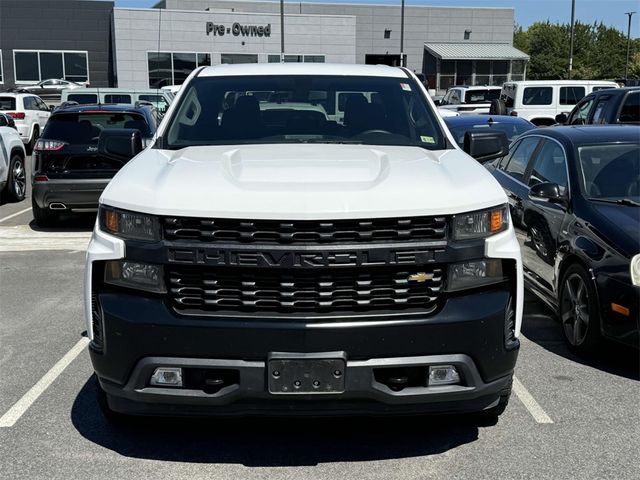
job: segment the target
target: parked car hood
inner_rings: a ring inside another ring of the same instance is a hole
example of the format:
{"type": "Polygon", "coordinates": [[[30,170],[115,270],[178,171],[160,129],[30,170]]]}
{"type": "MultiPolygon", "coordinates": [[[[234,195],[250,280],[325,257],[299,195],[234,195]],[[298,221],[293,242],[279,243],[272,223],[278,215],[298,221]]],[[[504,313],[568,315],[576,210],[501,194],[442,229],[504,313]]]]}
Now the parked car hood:
{"type": "Polygon", "coordinates": [[[609,242],[630,257],[640,252],[640,238],[637,236],[640,231],[640,207],[591,202],[591,207],[595,214],[593,218],[592,226],[609,242]]]}
{"type": "Polygon", "coordinates": [[[417,147],[319,144],[271,144],[267,145],[189,147],[173,151],[148,148],[127,164],[111,181],[101,197],[101,203],[134,211],[181,216],[212,216],[226,218],[278,219],[304,220],[309,219],[374,218],[457,213],[507,203],[504,191],[493,177],[478,163],[459,149],[430,151],[417,147]]]}

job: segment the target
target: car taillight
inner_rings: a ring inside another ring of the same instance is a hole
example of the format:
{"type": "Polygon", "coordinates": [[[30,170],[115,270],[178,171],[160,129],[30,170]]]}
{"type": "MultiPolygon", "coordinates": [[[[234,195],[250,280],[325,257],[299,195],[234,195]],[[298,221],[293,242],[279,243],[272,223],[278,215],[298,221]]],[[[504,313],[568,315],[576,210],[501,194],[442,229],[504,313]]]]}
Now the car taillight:
{"type": "Polygon", "coordinates": [[[25,119],[25,113],[23,112],[7,112],[6,114],[11,117],[15,119],[19,119],[20,120],[25,119]]]}
{"type": "Polygon", "coordinates": [[[34,151],[56,151],[62,149],[66,144],[65,142],[54,140],[49,140],[39,139],[36,143],[34,147],[34,151]]]}
{"type": "Polygon", "coordinates": [[[518,116],[518,112],[514,110],[510,112],[510,116],[514,116],[516,117],[518,116]]]}

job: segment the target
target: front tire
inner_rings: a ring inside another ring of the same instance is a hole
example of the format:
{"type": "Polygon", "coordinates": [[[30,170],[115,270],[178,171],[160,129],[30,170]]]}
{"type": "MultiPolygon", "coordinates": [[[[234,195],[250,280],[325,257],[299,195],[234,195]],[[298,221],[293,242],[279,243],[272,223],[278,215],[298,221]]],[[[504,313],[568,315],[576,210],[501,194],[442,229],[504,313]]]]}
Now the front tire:
{"type": "Polygon", "coordinates": [[[6,193],[8,199],[17,202],[24,200],[26,193],[26,176],[24,164],[24,161],[21,156],[14,154],[9,163],[9,170],[7,182],[6,193]]]}
{"type": "Polygon", "coordinates": [[[571,349],[581,353],[589,353],[594,351],[601,339],[600,330],[600,324],[597,294],[587,270],[579,264],[574,264],[568,268],[563,277],[560,290],[559,307],[559,315],[565,340],[571,349]]]}
{"type": "Polygon", "coordinates": [[[57,213],[50,210],[46,208],[40,208],[32,197],[32,206],[33,216],[36,224],[41,227],[52,227],[56,225],[59,221],[59,217],[57,213]]]}

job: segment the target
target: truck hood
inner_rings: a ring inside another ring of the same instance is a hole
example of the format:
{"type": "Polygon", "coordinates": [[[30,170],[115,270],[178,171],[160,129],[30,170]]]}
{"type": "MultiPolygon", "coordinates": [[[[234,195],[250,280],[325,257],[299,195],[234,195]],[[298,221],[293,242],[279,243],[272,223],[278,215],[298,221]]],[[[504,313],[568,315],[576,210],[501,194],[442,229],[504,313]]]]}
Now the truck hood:
{"type": "Polygon", "coordinates": [[[369,218],[452,214],[506,203],[507,199],[500,185],[482,166],[459,149],[429,151],[418,147],[321,144],[271,144],[240,146],[196,146],[173,151],[148,148],[125,166],[108,185],[101,198],[101,203],[129,210],[153,214],[198,217],[305,220],[312,219],[369,218]]]}

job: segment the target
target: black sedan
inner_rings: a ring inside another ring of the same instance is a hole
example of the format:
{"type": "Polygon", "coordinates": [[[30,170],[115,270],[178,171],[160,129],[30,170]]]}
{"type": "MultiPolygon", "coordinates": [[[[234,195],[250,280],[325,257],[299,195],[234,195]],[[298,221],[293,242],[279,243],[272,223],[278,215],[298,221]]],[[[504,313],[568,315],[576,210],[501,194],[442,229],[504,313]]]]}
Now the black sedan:
{"type": "Polygon", "coordinates": [[[519,117],[499,115],[467,115],[461,116],[442,117],[458,145],[464,149],[464,139],[466,131],[482,132],[487,131],[500,131],[505,133],[509,142],[511,142],[521,134],[537,127],[527,120],[519,117]]]}
{"type": "Polygon", "coordinates": [[[505,190],[508,196],[514,225],[521,245],[526,286],[559,313],[566,341],[577,351],[593,351],[602,336],[639,347],[640,299],[640,126],[568,126],[532,130],[522,135],[512,146],[508,155],[486,165],[505,190]]]}

